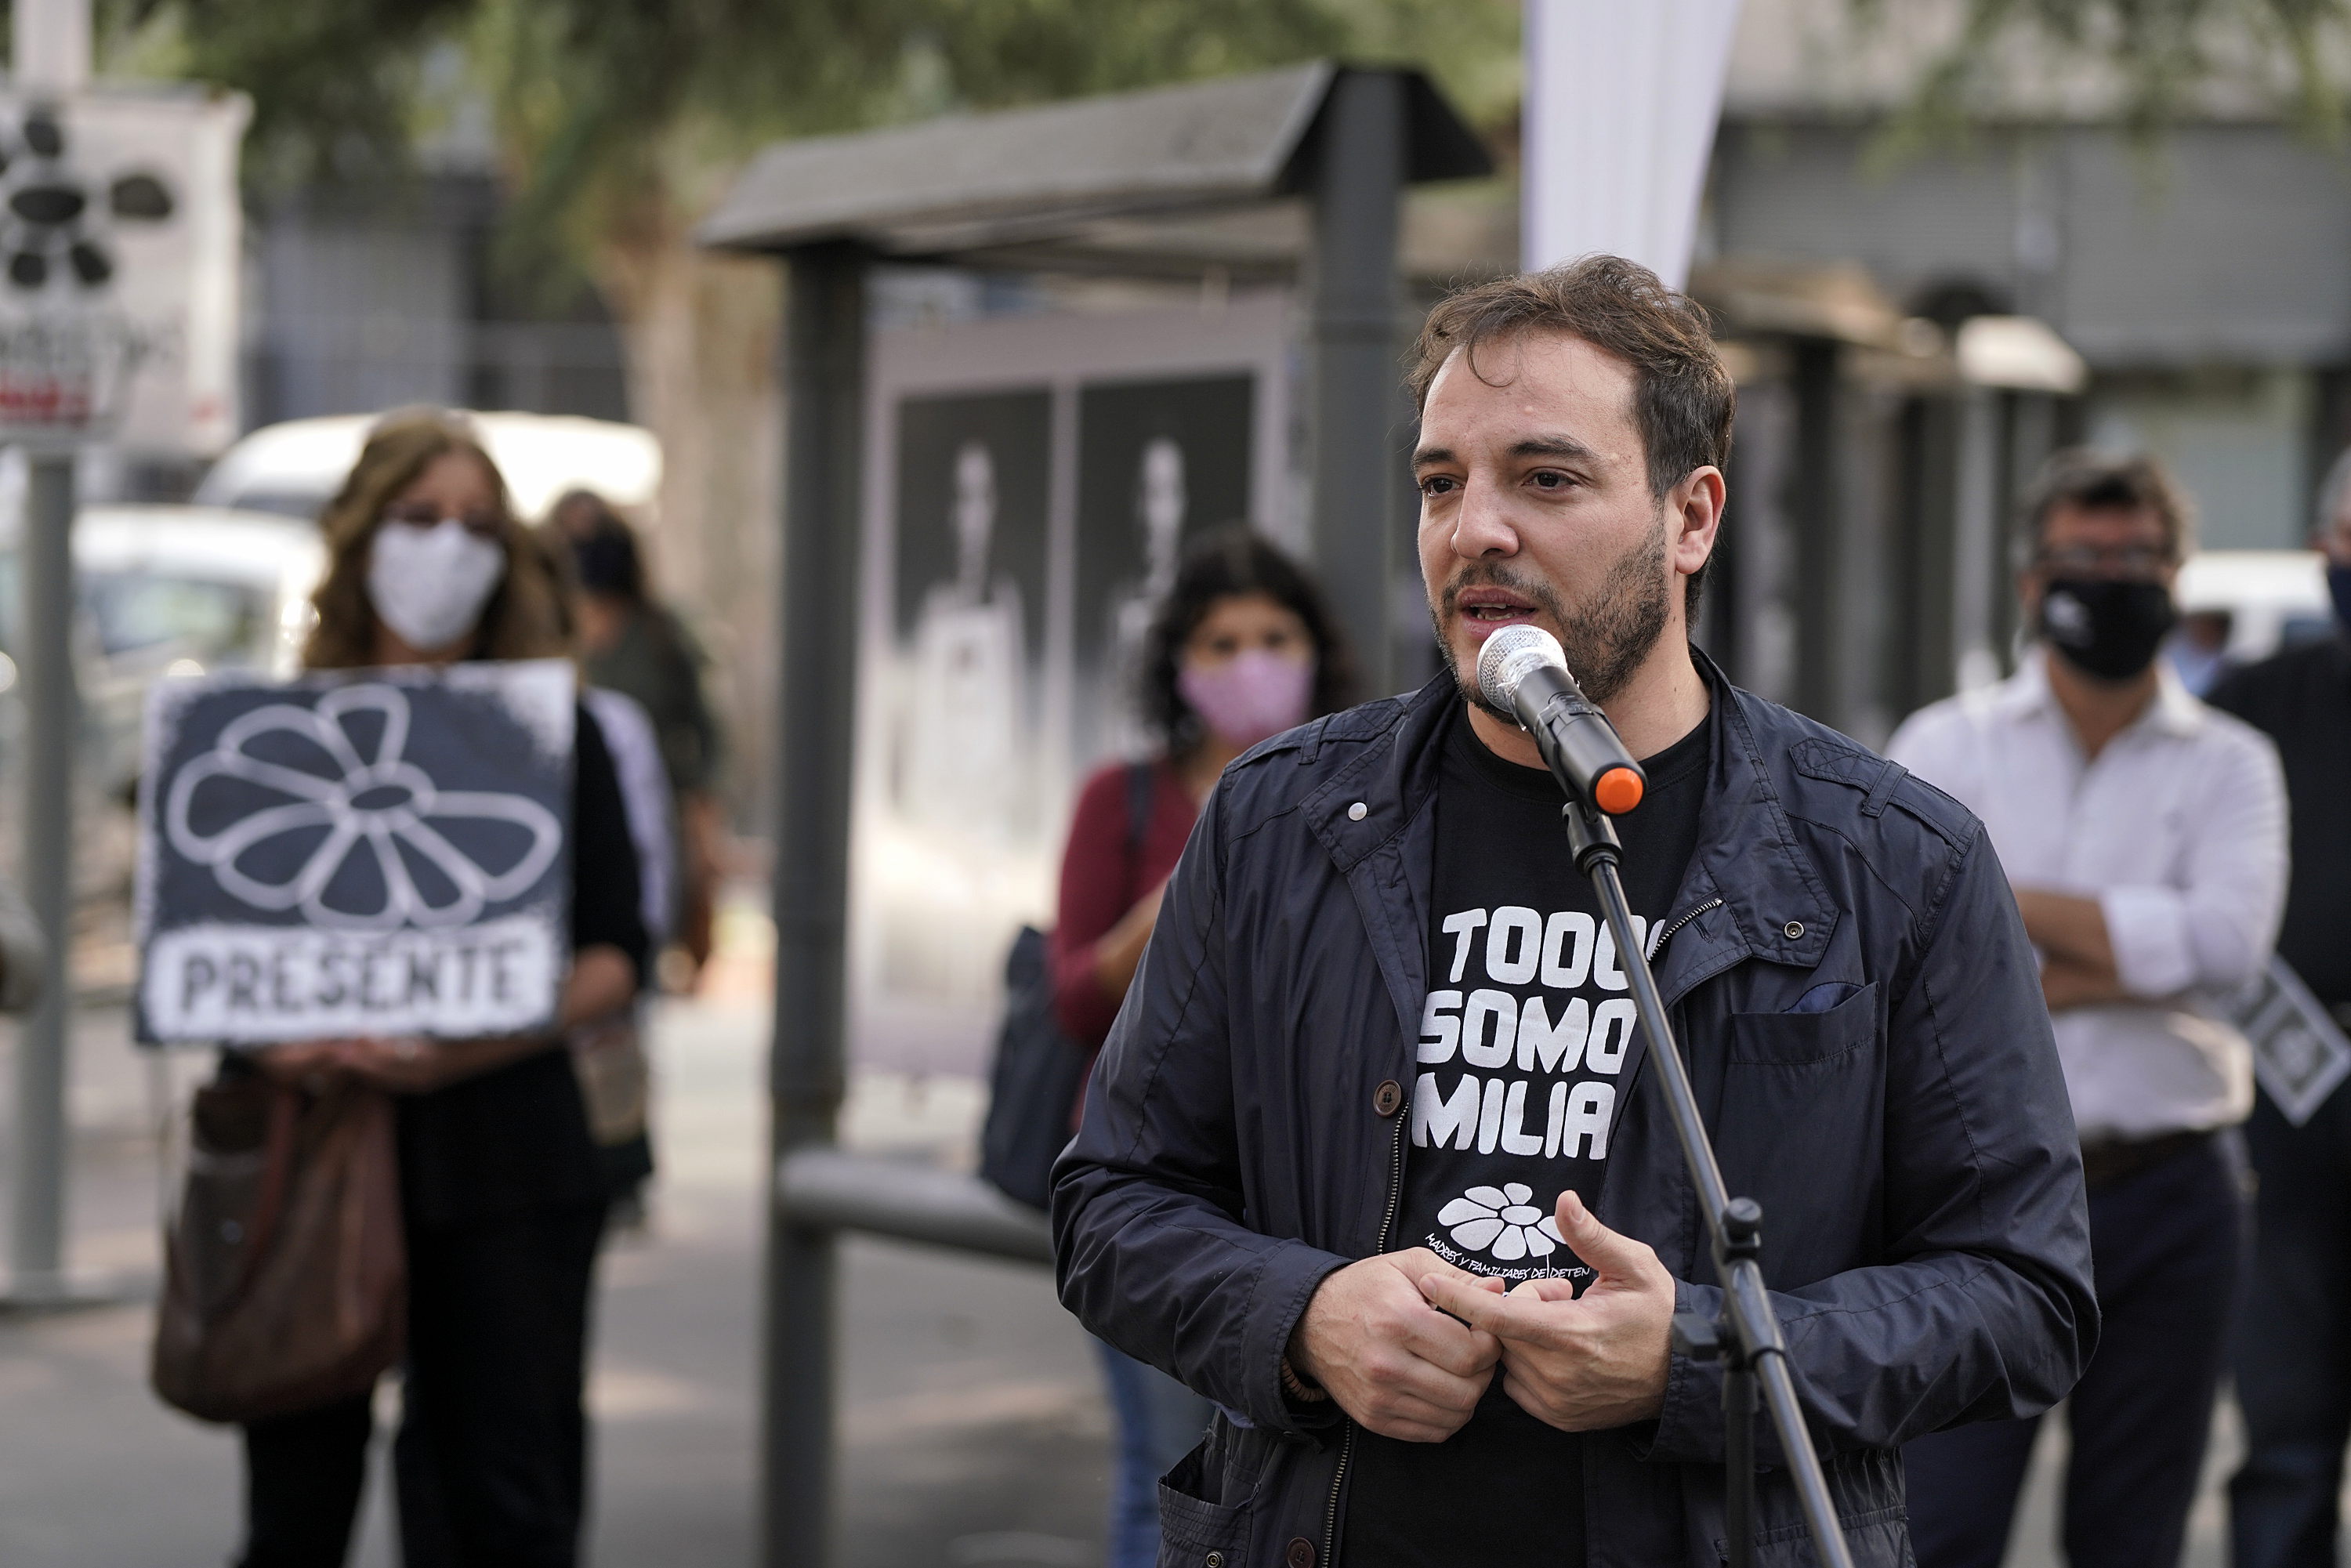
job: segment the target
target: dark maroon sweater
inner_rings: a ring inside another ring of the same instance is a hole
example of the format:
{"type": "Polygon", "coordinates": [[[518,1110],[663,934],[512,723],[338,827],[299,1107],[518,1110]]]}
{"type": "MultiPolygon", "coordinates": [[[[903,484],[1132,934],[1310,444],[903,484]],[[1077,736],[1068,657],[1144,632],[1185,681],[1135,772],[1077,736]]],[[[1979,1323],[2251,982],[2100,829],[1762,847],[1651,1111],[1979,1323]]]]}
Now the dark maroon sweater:
{"type": "Polygon", "coordinates": [[[1132,850],[1126,762],[1108,764],[1091,776],[1081,789],[1072,819],[1061,873],[1059,915],[1050,944],[1058,1020],[1070,1040],[1091,1052],[1102,1044],[1123,998],[1105,991],[1095,972],[1096,946],[1134,904],[1174,872],[1198,811],[1172,767],[1162,760],[1152,765],[1153,787],[1147,829],[1132,850]]]}

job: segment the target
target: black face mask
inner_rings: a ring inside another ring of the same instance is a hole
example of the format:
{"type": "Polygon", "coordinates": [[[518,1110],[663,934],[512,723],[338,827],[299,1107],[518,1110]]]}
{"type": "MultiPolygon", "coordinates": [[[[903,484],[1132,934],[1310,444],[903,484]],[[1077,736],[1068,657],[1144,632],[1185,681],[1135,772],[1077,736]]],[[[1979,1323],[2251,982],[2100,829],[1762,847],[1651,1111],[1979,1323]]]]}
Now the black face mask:
{"type": "Polygon", "coordinates": [[[2042,602],[2039,625],[2043,638],[2070,664],[2088,674],[2109,681],[2126,681],[2145,672],[2178,618],[2169,588],[2163,583],[2088,579],[2058,579],[2048,583],[2042,602]]]}

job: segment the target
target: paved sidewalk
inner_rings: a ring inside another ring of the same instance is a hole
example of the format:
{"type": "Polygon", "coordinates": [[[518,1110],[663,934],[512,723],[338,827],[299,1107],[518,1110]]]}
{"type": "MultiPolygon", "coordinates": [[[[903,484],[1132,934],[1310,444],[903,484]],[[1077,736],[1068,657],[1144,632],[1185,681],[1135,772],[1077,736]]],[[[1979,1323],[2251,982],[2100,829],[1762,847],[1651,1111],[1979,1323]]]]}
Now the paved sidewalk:
{"type": "MultiPolygon", "coordinates": [[[[872,1241],[852,1241],[844,1265],[841,1545],[843,1568],[996,1563],[1082,1568],[1099,1562],[1108,1428],[1085,1336],[1056,1304],[1044,1270],[872,1241]]],[[[750,1563],[765,1014],[748,1008],[665,1004],[657,1026],[661,1180],[649,1231],[616,1240],[602,1264],[591,1403],[596,1416],[593,1561],[602,1568],[750,1563]]],[[[239,1471],[234,1437],[162,1409],[142,1384],[154,1267],[155,1163],[146,1063],[126,1045],[119,1013],[85,1016],[76,1043],[75,1264],[115,1272],[126,1304],[39,1318],[0,1318],[0,1563],[9,1568],[192,1568],[227,1562],[236,1543],[239,1471]]],[[[977,1105],[973,1085],[861,1078],[846,1123],[852,1142],[915,1157],[957,1157],[977,1105]]],[[[396,1563],[383,1499],[381,1443],[357,1563],[372,1568],[396,1563]]],[[[172,1068],[183,1086],[201,1069],[193,1059],[172,1068]]]]}

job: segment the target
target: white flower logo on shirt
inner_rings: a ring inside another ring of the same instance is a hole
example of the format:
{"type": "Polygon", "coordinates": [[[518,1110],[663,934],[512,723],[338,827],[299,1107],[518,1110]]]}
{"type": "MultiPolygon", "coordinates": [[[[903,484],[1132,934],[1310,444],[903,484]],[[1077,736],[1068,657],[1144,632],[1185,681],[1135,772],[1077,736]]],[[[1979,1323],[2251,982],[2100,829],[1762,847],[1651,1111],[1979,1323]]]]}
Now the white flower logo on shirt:
{"type": "Polygon", "coordinates": [[[223,891],[255,908],[276,911],[298,908],[315,925],[350,929],[462,925],[477,918],[486,904],[517,895],[535,884],[562,847],[561,825],[553,813],[528,797],[503,792],[444,790],[402,755],[410,728],[408,698],[392,685],[360,685],[330,691],[312,709],[282,703],[256,709],[225,726],[212,750],[190,761],[172,779],[165,803],[163,827],[177,852],[209,870],[223,891]],[[481,863],[486,844],[462,850],[433,824],[503,823],[527,839],[513,857],[496,853],[496,867],[481,863]],[[209,784],[215,799],[207,817],[235,813],[225,827],[204,833],[190,820],[199,791],[209,784]],[[363,758],[345,718],[371,712],[381,724],[370,758],[363,758]],[[281,834],[318,840],[304,854],[298,839],[254,869],[242,863],[250,852],[281,834]],[[375,867],[371,880],[363,862],[340,876],[363,845],[375,867]],[[272,876],[290,861],[291,874],[272,876]]]}
{"type": "Polygon", "coordinates": [[[1500,1189],[1489,1186],[1473,1186],[1462,1197],[1449,1201],[1438,1214],[1438,1224],[1449,1227],[1452,1241],[1468,1250],[1489,1250],[1495,1259],[1508,1262],[1528,1257],[1545,1258],[1563,1242],[1553,1218],[1530,1204],[1533,1190],[1524,1184],[1510,1183],[1500,1189]]]}

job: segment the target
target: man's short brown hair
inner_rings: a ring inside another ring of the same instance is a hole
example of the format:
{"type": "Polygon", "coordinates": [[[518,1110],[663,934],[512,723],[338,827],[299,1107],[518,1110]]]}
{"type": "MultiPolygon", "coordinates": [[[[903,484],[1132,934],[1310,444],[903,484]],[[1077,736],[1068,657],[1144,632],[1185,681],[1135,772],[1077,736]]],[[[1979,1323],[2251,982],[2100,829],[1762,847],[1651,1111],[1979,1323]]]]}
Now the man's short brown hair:
{"type": "Polygon", "coordinates": [[[1420,334],[1409,380],[1417,407],[1424,406],[1430,386],[1455,350],[1464,350],[1465,367],[1475,374],[1479,346],[1539,330],[1575,336],[1631,363],[1635,372],[1634,419],[1643,439],[1649,488],[1659,498],[1697,467],[1728,463],[1736,403],[1736,386],[1714,343],[1709,319],[1702,306],[1666,287],[1651,270],[1621,256],[1596,254],[1547,269],[1489,281],[1455,292],[1433,308],[1420,334]]]}
{"type": "Polygon", "coordinates": [[[2016,550],[2018,570],[2027,570],[2040,554],[2049,517],[2061,507],[2097,510],[2152,511],[2163,529],[2168,559],[2175,564],[2184,559],[2194,545],[2193,505],[2159,459],[2148,455],[2120,456],[2086,448],[2074,448],[2058,452],[2045,463],[2022,499],[2016,550]]]}
{"type": "MultiPolygon", "coordinates": [[[[1418,340],[1409,382],[1418,410],[1441,369],[1458,349],[1469,373],[1481,375],[1475,358],[1481,345],[1541,330],[1578,337],[1629,362],[1635,370],[1634,418],[1643,442],[1648,487],[1656,500],[1699,466],[1725,466],[1729,454],[1737,398],[1735,383],[1715,346],[1709,319],[1701,305],[1666,287],[1655,272],[1620,256],[1593,255],[1541,271],[1521,274],[1470,287],[1448,296],[1430,312],[1418,340]]],[[[1685,615],[1694,624],[1710,560],[1687,580],[1685,615]]]]}

